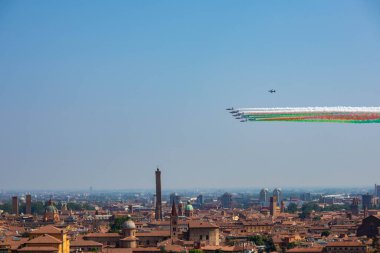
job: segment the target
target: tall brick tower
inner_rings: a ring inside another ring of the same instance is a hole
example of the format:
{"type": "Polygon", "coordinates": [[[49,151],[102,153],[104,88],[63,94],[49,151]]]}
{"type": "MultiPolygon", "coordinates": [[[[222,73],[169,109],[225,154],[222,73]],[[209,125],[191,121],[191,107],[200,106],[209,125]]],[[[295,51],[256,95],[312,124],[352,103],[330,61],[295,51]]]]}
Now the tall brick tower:
{"type": "Polygon", "coordinates": [[[360,212],[359,207],[359,202],[360,202],[359,198],[355,197],[356,198],[353,198],[351,206],[351,213],[354,215],[358,216],[360,212]]]}
{"type": "Polygon", "coordinates": [[[31,207],[31,196],[32,195],[28,194],[26,196],[26,214],[32,214],[31,207]]]}
{"type": "Polygon", "coordinates": [[[13,196],[12,199],[12,214],[14,214],[18,215],[19,213],[19,207],[18,198],[17,196],[13,196]]]}
{"type": "Polygon", "coordinates": [[[172,208],[171,212],[170,221],[170,236],[172,240],[177,238],[178,234],[178,214],[176,208],[175,201],[173,200],[172,208]]]}
{"type": "Polygon", "coordinates": [[[155,219],[158,220],[162,220],[162,207],[161,190],[161,171],[157,168],[156,172],[155,170],[156,188],[156,202],[155,215],[155,219]]]}
{"type": "Polygon", "coordinates": [[[277,196],[273,196],[271,197],[270,198],[270,215],[274,217],[278,216],[277,215],[277,196]]]}

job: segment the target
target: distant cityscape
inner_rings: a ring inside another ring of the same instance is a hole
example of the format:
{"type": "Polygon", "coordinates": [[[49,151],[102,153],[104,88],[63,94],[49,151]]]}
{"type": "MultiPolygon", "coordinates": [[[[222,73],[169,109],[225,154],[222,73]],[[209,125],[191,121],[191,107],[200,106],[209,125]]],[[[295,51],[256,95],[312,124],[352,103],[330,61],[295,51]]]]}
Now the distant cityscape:
{"type": "Polygon", "coordinates": [[[380,185],[365,189],[318,189],[314,191],[290,190],[278,188],[238,192],[217,190],[189,191],[168,191],[162,187],[161,178],[166,172],[156,168],[154,176],[156,182],[155,191],[134,192],[114,191],[97,191],[90,187],[88,191],[38,191],[34,192],[0,191],[0,252],[166,252],[351,252],[377,252],[380,247],[380,185]]]}
{"type": "Polygon", "coordinates": [[[0,0],[0,253],[380,253],[380,175],[377,158],[380,140],[380,0],[149,0],[0,0]]]}

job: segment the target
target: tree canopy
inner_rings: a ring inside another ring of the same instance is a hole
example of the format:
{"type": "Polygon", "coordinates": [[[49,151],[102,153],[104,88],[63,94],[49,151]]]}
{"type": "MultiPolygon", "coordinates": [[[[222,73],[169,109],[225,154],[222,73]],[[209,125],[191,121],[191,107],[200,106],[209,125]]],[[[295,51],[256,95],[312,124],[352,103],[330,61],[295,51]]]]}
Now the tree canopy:
{"type": "Polygon", "coordinates": [[[298,210],[298,208],[297,204],[293,203],[290,203],[287,208],[287,212],[290,213],[296,213],[298,210]]]}
{"type": "Polygon", "coordinates": [[[267,250],[267,251],[271,251],[275,250],[275,246],[271,237],[270,236],[262,235],[257,235],[248,237],[249,242],[250,241],[252,241],[258,246],[265,246],[267,250]]]}
{"type": "Polygon", "coordinates": [[[120,231],[122,227],[122,224],[126,221],[130,219],[128,216],[125,216],[121,217],[116,217],[113,221],[110,226],[110,228],[109,232],[111,233],[115,233],[120,231]]]}

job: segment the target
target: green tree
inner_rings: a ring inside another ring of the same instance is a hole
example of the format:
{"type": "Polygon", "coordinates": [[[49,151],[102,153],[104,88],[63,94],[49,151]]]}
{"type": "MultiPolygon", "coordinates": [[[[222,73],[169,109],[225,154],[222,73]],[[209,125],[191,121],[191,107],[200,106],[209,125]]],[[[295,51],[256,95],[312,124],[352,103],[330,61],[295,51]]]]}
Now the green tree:
{"type": "Polygon", "coordinates": [[[289,249],[295,248],[298,244],[295,242],[291,242],[287,244],[286,248],[289,249]]]}
{"type": "Polygon", "coordinates": [[[110,228],[109,232],[114,233],[119,232],[121,230],[122,226],[122,224],[126,221],[130,219],[129,217],[125,216],[123,217],[119,217],[115,218],[113,222],[110,226],[110,228]]]}
{"type": "Polygon", "coordinates": [[[6,202],[1,205],[0,206],[0,210],[3,210],[4,212],[11,213],[12,211],[12,207],[11,202],[6,202]]]}
{"type": "Polygon", "coordinates": [[[77,211],[81,211],[82,209],[82,205],[78,203],[73,202],[69,202],[68,204],[67,202],[67,208],[70,210],[77,211]]]}
{"type": "Polygon", "coordinates": [[[276,251],[276,247],[275,246],[272,238],[271,237],[267,239],[265,244],[267,251],[271,252],[272,251],[276,251]]]}
{"type": "Polygon", "coordinates": [[[310,202],[303,204],[301,210],[301,214],[298,216],[303,219],[308,218],[309,218],[312,212],[314,211],[318,212],[322,211],[322,208],[315,202],[310,202]]]}
{"type": "Polygon", "coordinates": [[[44,202],[40,201],[36,201],[38,202],[32,202],[31,206],[31,210],[33,214],[37,214],[40,215],[44,214],[46,206],[44,202]]]}
{"type": "Polygon", "coordinates": [[[330,205],[323,208],[323,211],[337,211],[346,210],[350,209],[350,206],[346,204],[344,205],[338,205],[332,204],[334,205],[330,205]]]}
{"type": "Polygon", "coordinates": [[[165,246],[161,246],[160,248],[160,252],[162,253],[166,253],[167,252],[165,248],[165,246]]]}
{"type": "Polygon", "coordinates": [[[83,209],[86,210],[95,210],[95,207],[92,205],[88,203],[84,203],[82,206],[83,209]]]}
{"type": "Polygon", "coordinates": [[[324,231],[322,231],[321,236],[324,237],[328,237],[330,235],[330,231],[326,230],[324,231]]]}
{"type": "Polygon", "coordinates": [[[297,204],[293,203],[290,203],[287,208],[287,212],[290,213],[296,213],[298,210],[298,208],[297,204]]]}
{"type": "Polygon", "coordinates": [[[301,211],[318,211],[316,212],[322,211],[322,208],[315,202],[308,202],[310,203],[306,203],[302,205],[301,211]]]}
{"type": "Polygon", "coordinates": [[[303,211],[299,214],[299,218],[303,219],[310,218],[311,212],[312,211],[303,211]]]}
{"type": "Polygon", "coordinates": [[[87,210],[95,210],[94,206],[91,205],[87,203],[82,203],[70,202],[68,203],[67,204],[67,208],[70,210],[76,211],[87,210]]]}
{"type": "Polygon", "coordinates": [[[248,237],[249,242],[250,241],[252,241],[258,246],[265,246],[268,252],[276,250],[276,248],[271,237],[264,235],[257,235],[248,237]]]}
{"type": "Polygon", "coordinates": [[[187,252],[192,253],[203,253],[203,251],[199,249],[191,249],[187,252]]]}
{"type": "Polygon", "coordinates": [[[260,246],[265,245],[264,237],[261,235],[254,235],[256,236],[252,236],[248,237],[248,240],[253,242],[256,244],[254,245],[260,246]]]}

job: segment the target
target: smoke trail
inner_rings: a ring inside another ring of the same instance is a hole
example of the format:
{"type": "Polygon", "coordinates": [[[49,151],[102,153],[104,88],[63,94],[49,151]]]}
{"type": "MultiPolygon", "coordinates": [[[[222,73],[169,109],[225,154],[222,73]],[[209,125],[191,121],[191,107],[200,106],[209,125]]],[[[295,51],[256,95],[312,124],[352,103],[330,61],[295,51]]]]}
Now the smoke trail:
{"type": "Polygon", "coordinates": [[[340,106],[336,107],[291,107],[269,108],[241,108],[231,111],[231,112],[235,118],[243,122],[250,121],[284,121],[307,122],[326,122],[349,123],[380,123],[380,107],[349,107],[340,106]]]}

